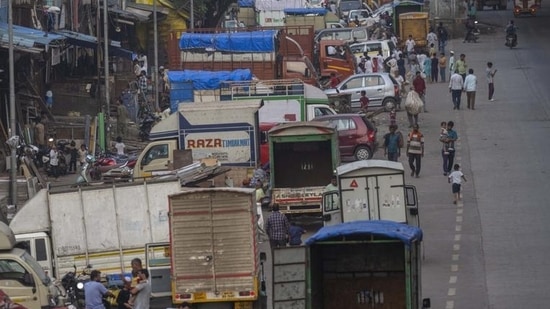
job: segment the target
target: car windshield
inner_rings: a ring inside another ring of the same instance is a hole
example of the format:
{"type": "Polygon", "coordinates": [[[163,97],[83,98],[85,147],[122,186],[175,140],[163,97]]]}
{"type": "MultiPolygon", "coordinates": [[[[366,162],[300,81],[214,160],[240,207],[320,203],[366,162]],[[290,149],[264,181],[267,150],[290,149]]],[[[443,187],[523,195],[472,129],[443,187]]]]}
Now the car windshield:
{"type": "Polygon", "coordinates": [[[51,280],[46,274],[43,269],[34,258],[25,251],[24,250],[22,256],[21,254],[21,259],[25,261],[33,270],[39,277],[42,283],[47,286],[51,281],[51,280]]]}

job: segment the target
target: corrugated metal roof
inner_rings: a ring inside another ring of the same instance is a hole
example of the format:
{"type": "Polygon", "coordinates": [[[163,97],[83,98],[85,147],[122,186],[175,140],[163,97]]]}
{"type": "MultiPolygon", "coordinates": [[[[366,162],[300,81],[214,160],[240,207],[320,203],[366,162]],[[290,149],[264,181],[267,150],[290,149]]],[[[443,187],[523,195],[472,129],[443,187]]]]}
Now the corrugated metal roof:
{"type": "MultiPolygon", "coordinates": [[[[70,44],[90,48],[94,48],[98,45],[97,37],[81,33],[68,30],[59,30],[55,32],[67,38],[67,42],[70,44]]],[[[109,56],[113,56],[126,57],[132,60],[133,52],[125,49],[121,47],[121,43],[118,41],[110,40],[109,56]]]]}
{"type": "MultiPolygon", "coordinates": [[[[60,45],[66,37],[52,33],[47,33],[41,30],[19,26],[17,25],[13,25],[14,44],[25,47],[37,47],[33,45],[36,43],[42,45],[51,45],[55,46],[60,45]]],[[[8,27],[8,23],[0,23],[0,35],[2,38],[2,44],[9,44],[8,27]]]]}

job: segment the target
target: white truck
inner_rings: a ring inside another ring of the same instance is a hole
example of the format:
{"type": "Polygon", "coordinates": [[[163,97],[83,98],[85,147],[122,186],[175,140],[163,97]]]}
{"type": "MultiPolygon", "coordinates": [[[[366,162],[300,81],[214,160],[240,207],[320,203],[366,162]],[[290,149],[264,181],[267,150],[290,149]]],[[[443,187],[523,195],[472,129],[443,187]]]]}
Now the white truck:
{"type": "Polygon", "coordinates": [[[419,226],[417,195],[415,187],[405,183],[404,169],[402,163],[384,160],[361,160],[339,166],[336,170],[338,185],[338,191],[326,192],[323,196],[323,220],[325,226],[333,225],[341,223],[362,220],[388,220],[407,224],[413,226],[419,226]]]}
{"type": "MultiPolygon", "coordinates": [[[[168,209],[168,195],[180,192],[182,188],[179,179],[165,181],[149,181],[130,183],[118,183],[114,185],[84,187],[80,189],[51,190],[42,190],[24,205],[14,217],[10,224],[18,242],[25,244],[32,256],[36,257],[41,267],[59,280],[67,271],[81,271],[89,265],[107,275],[114,274],[119,275],[130,271],[130,261],[136,257],[144,260],[146,244],[169,241],[168,209]]],[[[169,296],[171,291],[164,286],[164,294],[157,290],[153,291],[156,296],[169,296]]],[[[165,273],[166,279],[170,275],[165,273]]]]}

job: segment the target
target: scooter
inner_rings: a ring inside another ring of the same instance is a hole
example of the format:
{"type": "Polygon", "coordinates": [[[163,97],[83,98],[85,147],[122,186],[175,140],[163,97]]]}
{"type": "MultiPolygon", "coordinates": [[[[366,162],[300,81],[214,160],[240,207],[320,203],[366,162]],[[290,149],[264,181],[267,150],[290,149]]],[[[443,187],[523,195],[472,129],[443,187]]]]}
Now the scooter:
{"type": "Polygon", "coordinates": [[[80,172],[75,184],[75,186],[88,185],[89,185],[89,181],[87,176],[90,165],[94,162],[94,157],[91,155],[87,155],[85,161],[85,162],[80,168],[80,172]]]}
{"type": "Polygon", "coordinates": [[[517,46],[517,40],[515,39],[513,34],[507,34],[506,37],[505,46],[509,47],[511,49],[517,46]]]}
{"type": "Polygon", "coordinates": [[[476,26],[478,22],[477,19],[475,22],[474,20],[474,25],[471,30],[469,30],[465,39],[468,43],[473,42],[473,43],[477,43],[477,39],[478,40],[480,35],[480,31],[478,27],[476,26]]]}

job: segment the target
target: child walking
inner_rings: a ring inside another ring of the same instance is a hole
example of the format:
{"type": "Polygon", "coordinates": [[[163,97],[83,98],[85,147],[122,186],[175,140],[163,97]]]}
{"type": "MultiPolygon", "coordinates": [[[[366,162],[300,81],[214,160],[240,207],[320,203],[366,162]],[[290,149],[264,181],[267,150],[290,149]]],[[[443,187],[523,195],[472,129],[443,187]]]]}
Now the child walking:
{"type": "Polygon", "coordinates": [[[448,182],[453,184],[452,185],[452,192],[454,196],[454,199],[453,204],[457,204],[460,200],[461,184],[463,179],[464,182],[468,181],[467,180],[464,175],[460,170],[460,168],[459,164],[454,164],[453,170],[454,171],[449,174],[448,178],[448,182]]]}

